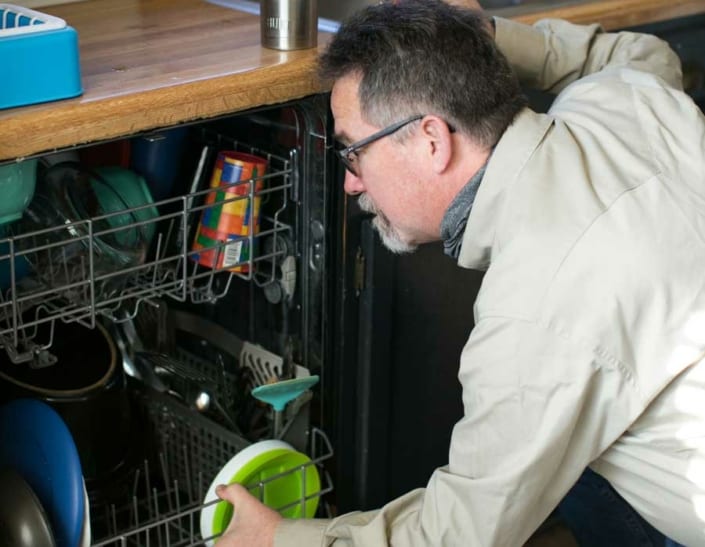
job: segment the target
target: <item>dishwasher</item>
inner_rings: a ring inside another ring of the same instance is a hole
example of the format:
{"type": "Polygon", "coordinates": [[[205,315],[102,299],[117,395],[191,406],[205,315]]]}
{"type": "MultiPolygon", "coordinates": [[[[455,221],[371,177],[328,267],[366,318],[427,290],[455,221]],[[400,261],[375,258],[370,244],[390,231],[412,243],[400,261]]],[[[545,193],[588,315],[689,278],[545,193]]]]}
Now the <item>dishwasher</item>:
{"type": "Polygon", "coordinates": [[[125,195],[121,186],[119,205],[101,189],[111,169],[135,172],[129,156],[147,143],[157,143],[176,128],[61,151],[32,159],[37,162],[37,187],[22,219],[7,226],[0,242],[0,344],[0,400],[7,401],[18,396],[40,397],[56,408],[74,434],[83,467],[92,546],[212,545],[198,524],[204,510],[216,503],[203,499],[212,480],[231,457],[265,440],[279,439],[307,458],[290,469],[258,478],[247,486],[264,500],[269,481],[305,481],[306,474],[318,476],[314,490],[301,484],[298,497],[277,508],[286,516],[331,516],[336,512],[331,467],[334,451],[327,425],[326,385],[331,351],[331,296],[335,283],[330,267],[331,197],[327,98],[315,97],[181,127],[182,143],[178,152],[158,158],[178,168],[165,196],[136,199],[125,195]],[[266,168],[229,182],[230,193],[213,176],[224,151],[266,162],[266,168]],[[238,235],[203,240],[207,216],[236,204],[247,217],[238,235]],[[252,396],[254,389],[305,379],[314,379],[286,400],[282,409],[252,396]],[[67,362],[101,390],[113,389],[120,404],[98,403],[69,383],[67,362]],[[108,383],[85,371],[105,355],[112,367],[108,383]],[[51,377],[40,391],[32,391],[32,377],[51,377]],[[61,394],[51,382],[64,382],[61,394]]]}

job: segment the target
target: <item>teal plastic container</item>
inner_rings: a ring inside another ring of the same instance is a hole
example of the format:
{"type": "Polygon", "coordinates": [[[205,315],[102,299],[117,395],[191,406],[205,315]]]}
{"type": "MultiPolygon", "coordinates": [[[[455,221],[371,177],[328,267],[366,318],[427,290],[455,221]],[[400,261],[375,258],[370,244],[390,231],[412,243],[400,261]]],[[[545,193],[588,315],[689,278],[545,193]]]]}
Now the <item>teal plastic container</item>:
{"type": "Polygon", "coordinates": [[[0,87],[0,109],[8,108],[79,96],[83,93],[81,81],[78,41],[78,33],[62,20],[36,11],[9,4],[0,4],[0,87]]]}

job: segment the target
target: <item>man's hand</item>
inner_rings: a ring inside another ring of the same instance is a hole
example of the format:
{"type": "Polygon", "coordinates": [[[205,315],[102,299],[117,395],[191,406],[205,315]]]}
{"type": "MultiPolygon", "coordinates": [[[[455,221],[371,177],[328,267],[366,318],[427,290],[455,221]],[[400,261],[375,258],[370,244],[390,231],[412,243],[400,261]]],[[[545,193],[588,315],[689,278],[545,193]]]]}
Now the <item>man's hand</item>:
{"type": "Polygon", "coordinates": [[[235,483],[226,487],[221,485],[216,488],[216,494],[222,499],[229,502],[234,506],[233,517],[227,529],[217,542],[215,547],[273,547],[276,526],[282,519],[281,515],[264,505],[241,485],[235,483]]]}
{"type": "Polygon", "coordinates": [[[461,7],[478,10],[482,11],[482,8],[477,0],[444,0],[449,4],[461,7]]]}

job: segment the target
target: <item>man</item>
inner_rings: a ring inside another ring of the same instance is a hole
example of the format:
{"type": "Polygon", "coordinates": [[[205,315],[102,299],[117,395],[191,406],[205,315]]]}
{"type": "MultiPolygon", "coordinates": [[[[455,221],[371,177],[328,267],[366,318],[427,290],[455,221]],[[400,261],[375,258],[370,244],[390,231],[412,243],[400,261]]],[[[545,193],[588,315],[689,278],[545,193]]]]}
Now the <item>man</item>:
{"type": "MultiPolygon", "coordinates": [[[[531,27],[497,18],[494,31],[479,11],[460,10],[433,0],[403,0],[368,8],[343,26],[321,58],[321,74],[333,81],[331,105],[346,173],[345,188],[370,213],[385,244],[396,252],[410,251],[419,243],[443,239],[446,250],[462,267],[487,270],[475,304],[476,324],[461,355],[459,378],[463,386],[464,417],[454,427],[448,465],[435,471],[428,484],[372,512],[347,514],[333,520],[286,521],[261,505],[236,484],[219,493],[235,505],[235,518],[219,546],[284,545],[521,546],[563,499],[568,521],[577,522],[590,512],[571,502],[587,484],[619,505],[628,536],[606,536],[601,545],[657,545],[668,537],[687,545],[705,545],[705,159],[705,123],[702,114],[681,89],[680,64],[671,49],[654,37],[628,33],[606,34],[597,25],[582,27],[549,20],[531,27]],[[514,74],[525,84],[558,94],[547,115],[525,108],[514,74]]],[[[591,542],[575,527],[581,543],[591,542]]]]}

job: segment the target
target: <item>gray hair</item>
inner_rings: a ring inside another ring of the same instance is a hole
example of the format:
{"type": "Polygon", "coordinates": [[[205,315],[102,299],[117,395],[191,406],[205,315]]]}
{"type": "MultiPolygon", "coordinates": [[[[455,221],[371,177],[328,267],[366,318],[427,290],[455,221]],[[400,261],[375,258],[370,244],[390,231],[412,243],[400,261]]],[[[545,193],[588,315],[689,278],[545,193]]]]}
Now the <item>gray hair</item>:
{"type": "Polygon", "coordinates": [[[415,114],[435,114],[482,145],[492,147],[526,103],[516,77],[504,55],[499,51],[487,27],[487,20],[481,12],[454,7],[438,0],[398,0],[368,7],[355,14],[343,24],[319,59],[319,75],[323,81],[331,82],[350,74],[358,73],[361,77],[359,96],[362,116],[369,122],[381,127],[415,114]]]}

